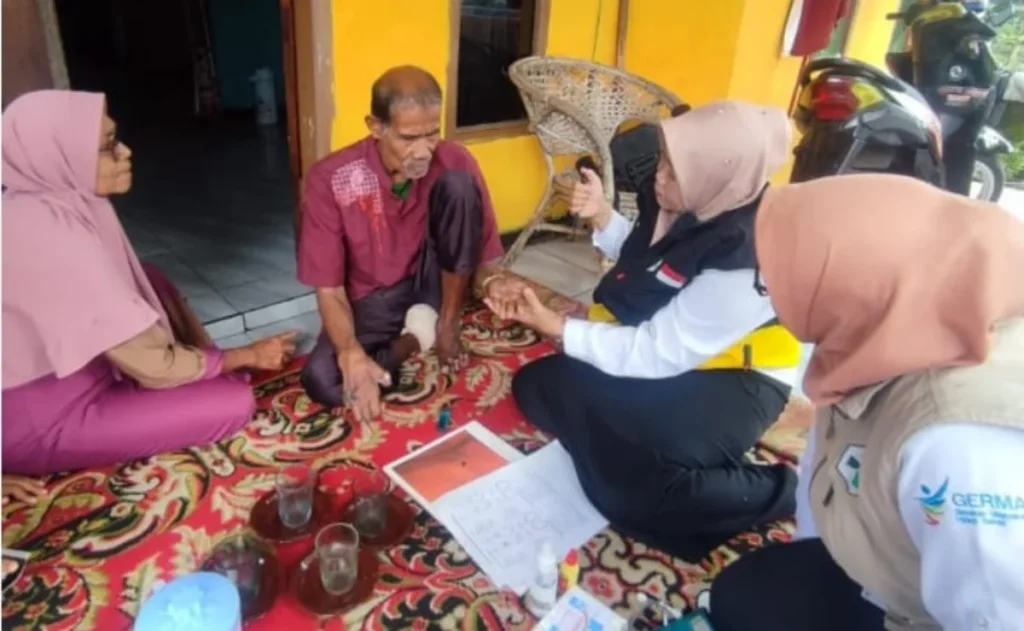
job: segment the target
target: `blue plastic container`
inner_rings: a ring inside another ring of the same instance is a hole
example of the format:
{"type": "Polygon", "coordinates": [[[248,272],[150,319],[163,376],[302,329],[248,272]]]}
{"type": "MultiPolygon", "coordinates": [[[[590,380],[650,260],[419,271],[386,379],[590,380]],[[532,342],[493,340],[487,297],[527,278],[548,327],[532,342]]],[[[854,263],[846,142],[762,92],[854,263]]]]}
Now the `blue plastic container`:
{"type": "Polygon", "coordinates": [[[236,586],[227,579],[217,574],[206,572],[198,572],[178,578],[159,589],[144,603],[133,627],[134,631],[240,631],[242,622],[240,598],[236,586]]]}

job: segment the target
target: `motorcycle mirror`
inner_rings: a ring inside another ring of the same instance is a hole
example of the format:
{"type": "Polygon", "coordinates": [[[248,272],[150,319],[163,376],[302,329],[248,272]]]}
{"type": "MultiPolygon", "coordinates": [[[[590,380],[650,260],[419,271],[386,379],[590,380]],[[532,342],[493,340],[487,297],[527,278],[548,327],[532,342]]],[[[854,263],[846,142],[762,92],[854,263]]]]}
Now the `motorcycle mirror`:
{"type": "Polygon", "coordinates": [[[985,16],[985,21],[994,28],[1000,27],[1012,20],[1015,15],[1015,8],[1012,2],[1007,1],[995,3],[990,6],[985,16]]]}

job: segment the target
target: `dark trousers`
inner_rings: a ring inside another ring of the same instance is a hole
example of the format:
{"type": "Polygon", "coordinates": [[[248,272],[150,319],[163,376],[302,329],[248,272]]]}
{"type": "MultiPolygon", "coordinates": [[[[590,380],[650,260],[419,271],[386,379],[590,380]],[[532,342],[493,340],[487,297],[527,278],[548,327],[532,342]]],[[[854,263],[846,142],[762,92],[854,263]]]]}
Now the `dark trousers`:
{"type": "Polygon", "coordinates": [[[520,409],[532,423],[557,437],[571,456],[583,488],[593,504],[620,532],[688,560],[698,560],[733,535],[761,523],[793,514],[796,474],[786,465],[762,466],[748,463],[743,457],[781,413],[788,399],[790,389],[763,375],[739,370],[692,371],[667,379],[640,379],[612,377],[585,363],[563,355],[553,355],[523,367],[513,380],[513,394],[520,409]]]}
{"type": "Polygon", "coordinates": [[[881,631],[884,627],[884,612],[863,598],[861,587],[849,578],[833,560],[820,539],[811,539],[789,544],[779,544],[750,553],[726,568],[714,582],[711,589],[711,620],[715,631],[881,631]]]}
{"type": "MultiPolygon", "coordinates": [[[[459,274],[471,274],[479,264],[483,226],[483,207],[481,194],[471,174],[453,170],[442,174],[432,186],[428,200],[428,228],[414,274],[394,285],[380,290],[351,303],[356,338],[365,350],[381,367],[390,372],[395,384],[400,363],[391,353],[391,344],[400,335],[407,310],[415,304],[426,303],[439,310],[441,299],[441,271],[459,274]]],[[[343,404],[342,378],[333,344],[322,332],[301,374],[301,383],[312,400],[329,407],[337,407],[343,404]]]]}

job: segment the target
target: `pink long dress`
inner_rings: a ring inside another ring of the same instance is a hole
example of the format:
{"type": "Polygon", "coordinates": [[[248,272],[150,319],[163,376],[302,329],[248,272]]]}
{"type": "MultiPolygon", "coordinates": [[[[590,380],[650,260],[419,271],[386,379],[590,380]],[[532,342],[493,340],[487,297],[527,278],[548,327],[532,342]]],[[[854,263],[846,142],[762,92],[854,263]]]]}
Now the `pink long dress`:
{"type": "Polygon", "coordinates": [[[255,407],[252,389],[246,381],[222,375],[165,390],[144,389],[129,379],[117,380],[113,365],[101,356],[70,376],[60,378],[50,375],[2,393],[3,426],[2,441],[3,466],[6,472],[34,475],[124,462],[190,446],[209,444],[241,429],[252,417],[255,407]]]}

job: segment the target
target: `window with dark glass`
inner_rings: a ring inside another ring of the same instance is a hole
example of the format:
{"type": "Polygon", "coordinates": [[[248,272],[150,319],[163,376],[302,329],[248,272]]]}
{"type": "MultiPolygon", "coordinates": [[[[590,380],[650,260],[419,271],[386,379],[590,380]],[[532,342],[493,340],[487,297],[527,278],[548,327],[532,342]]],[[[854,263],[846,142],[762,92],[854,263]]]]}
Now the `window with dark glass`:
{"type": "Polygon", "coordinates": [[[453,82],[456,91],[454,120],[455,128],[462,128],[524,120],[526,115],[517,90],[508,76],[508,68],[514,61],[540,52],[535,37],[541,0],[463,0],[452,3],[459,8],[457,39],[457,76],[453,82]]]}

